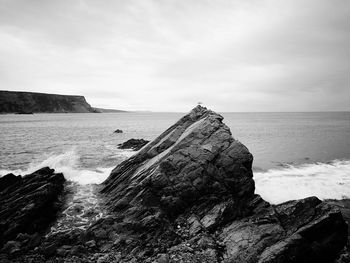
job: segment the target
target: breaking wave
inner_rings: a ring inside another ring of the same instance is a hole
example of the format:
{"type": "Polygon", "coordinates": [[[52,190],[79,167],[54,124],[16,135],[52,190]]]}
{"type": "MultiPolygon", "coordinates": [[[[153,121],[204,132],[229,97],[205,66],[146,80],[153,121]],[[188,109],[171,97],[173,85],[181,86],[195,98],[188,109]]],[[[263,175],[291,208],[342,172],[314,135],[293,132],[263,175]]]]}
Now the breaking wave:
{"type": "Polygon", "coordinates": [[[339,199],[350,198],[350,160],[335,160],[328,163],[305,164],[298,166],[289,165],[288,167],[281,169],[272,169],[265,172],[257,172],[254,174],[254,178],[256,185],[256,193],[260,194],[265,200],[271,203],[276,204],[295,199],[299,199],[311,196],[316,196],[321,199],[339,199]]]}
{"type": "MultiPolygon", "coordinates": [[[[61,154],[51,155],[47,157],[43,162],[30,164],[28,168],[23,170],[0,170],[0,174],[4,175],[8,173],[19,174],[24,175],[32,173],[41,168],[47,166],[54,169],[58,173],[63,173],[66,179],[70,181],[76,182],[83,185],[90,184],[95,184],[102,183],[109,175],[112,170],[115,166],[111,167],[103,167],[99,168],[91,169],[82,168],[80,164],[80,157],[75,150],[72,150],[61,154]]],[[[119,160],[123,160],[131,156],[134,152],[126,151],[122,151],[118,153],[119,160]]]]}
{"type": "MultiPolygon", "coordinates": [[[[278,204],[290,200],[304,198],[310,196],[316,196],[321,199],[339,199],[350,198],[350,160],[335,160],[328,163],[323,163],[305,164],[297,166],[289,165],[287,167],[279,169],[273,169],[263,172],[259,171],[254,173],[254,177],[256,188],[256,193],[261,195],[267,201],[274,204],[278,204]]],[[[55,169],[55,171],[63,173],[67,180],[84,185],[101,183],[107,178],[114,167],[103,167],[91,169],[81,167],[80,158],[75,149],[61,154],[51,155],[41,162],[30,164],[28,168],[23,170],[0,170],[0,175],[11,173],[24,175],[29,174],[45,166],[55,169]]],[[[136,152],[126,151],[117,152],[117,158],[121,161],[133,155],[136,152]]]]}

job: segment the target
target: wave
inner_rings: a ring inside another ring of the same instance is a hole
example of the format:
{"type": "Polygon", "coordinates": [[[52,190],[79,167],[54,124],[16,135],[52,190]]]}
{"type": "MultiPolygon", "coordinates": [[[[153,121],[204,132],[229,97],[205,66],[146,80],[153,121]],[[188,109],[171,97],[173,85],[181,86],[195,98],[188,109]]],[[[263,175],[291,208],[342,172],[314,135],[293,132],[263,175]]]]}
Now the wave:
{"type": "MultiPolygon", "coordinates": [[[[278,204],[290,200],[304,198],[310,196],[316,196],[321,199],[339,199],[350,198],[350,160],[335,160],[328,163],[323,163],[305,164],[297,166],[289,165],[287,167],[279,169],[271,169],[265,172],[261,171],[253,173],[256,187],[256,193],[261,195],[267,201],[274,204],[278,204]]],[[[1,175],[11,173],[24,175],[29,174],[45,166],[55,169],[55,171],[63,173],[66,179],[84,185],[101,183],[107,178],[114,167],[103,167],[92,169],[82,168],[80,162],[80,157],[74,149],[62,154],[50,155],[43,161],[39,163],[30,164],[26,170],[0,170],[1,175]]],[[[119,160],[123,160],[129,157],[135,153],[130,151],[121,151],[116,154],[119,160]]]]}
{"type": "Polygon", "coordinates": [[[256,185],[256,193],[260,194],[266,201],[274,204],[278,204],[290,200],[304,198],[310,196],[316,196],[321,199],[341,199],[350,198],[350,160],[335,160],[328,163],[323,163],[305,164],[297,166],[289,165],[288,167],[281,169],[271,169],[265,172],[258,172],[254,174],[254,178],[256,185]]]}
{"type": "MultiPolygon", "coordinates": [[[[80,157],[75,150],[72,150],[61,154],[51,155],[47,157],[43,162],[30,164],[28,168],[23,170],[0,170],[0,174],[3,175],[10,173],[24,175],[32,173],[43,167],[47,166],[54,169],[58,173],[63,173],[66,179],[70,181],[76,182],[83,185],[90,184],[98,184],[103,182],[107,178],[114,167],[104,167],[93,169],[80,168],[80,157]]],[[[122,151],[116,154],[121,160],[129,157],[133,154],[129,151],[122,151]]]]}

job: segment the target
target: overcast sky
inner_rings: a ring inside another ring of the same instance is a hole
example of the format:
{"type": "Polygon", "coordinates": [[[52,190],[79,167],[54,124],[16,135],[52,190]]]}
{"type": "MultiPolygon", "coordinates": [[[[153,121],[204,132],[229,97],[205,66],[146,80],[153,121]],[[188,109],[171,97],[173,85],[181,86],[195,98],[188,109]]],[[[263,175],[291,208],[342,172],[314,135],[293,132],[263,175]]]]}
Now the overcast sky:
{"type": "Polygon", "coordinates": [[[350,110],[350,0],[277,0],[273,1],[255,0],[156,0],[123,1],[77,0],[0,0],[0,89],[6,90],[29,91],[64,94],[82,94],[93,106],[129,110],[188,111],[199,101],[216,111],[305,111],[350,110]]]}

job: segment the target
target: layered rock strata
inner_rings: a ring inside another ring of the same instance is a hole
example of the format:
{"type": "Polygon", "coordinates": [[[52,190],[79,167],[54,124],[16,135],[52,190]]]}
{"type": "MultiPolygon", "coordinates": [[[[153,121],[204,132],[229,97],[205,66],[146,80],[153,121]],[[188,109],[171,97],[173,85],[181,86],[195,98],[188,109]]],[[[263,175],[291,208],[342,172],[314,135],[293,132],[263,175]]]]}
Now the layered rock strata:
{"type": "Polygon", "coordinates": [[[91,229],[92,233],[102,226],[108,233],[112,233],[113,249],[121,252],[121,258],[126,262],[134,260],[149,262],[156,260],[160,262],[255,262],[263,263],[282,262],[331,262],[346,243],[347,227],[339,210],[313,197],[273,206],[254,193],[254,183],[252,171],[253,156],[243,144],[233,138],[229,129],[223,122],[221,116],[199,105],[135,155],[117,166],[105,182],[102,192],[108,199],[107,205],[116,213],[113,217],[103,220],[91,229]]]}
{"type": "Polygon", "coordinates": [[[65,180],[62,173],[54,173],[54,170],[46,167],[31,174],[22,177],[11,174],[6,175],[0,178],[0,251],[10,256],[15,256],[29,250],[33,249],[39,245],[41,237],[48,229],[50,225],[55,219],[61,204],[59,198],[64,186],[65,180]]]}

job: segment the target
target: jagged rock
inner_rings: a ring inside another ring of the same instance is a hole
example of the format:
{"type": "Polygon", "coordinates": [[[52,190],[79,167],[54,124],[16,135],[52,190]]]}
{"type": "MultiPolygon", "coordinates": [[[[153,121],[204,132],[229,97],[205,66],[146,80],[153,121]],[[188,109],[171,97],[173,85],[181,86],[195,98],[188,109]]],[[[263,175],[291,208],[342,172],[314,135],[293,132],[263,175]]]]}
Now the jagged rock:
{"type": "Polygon", "coordinates": [[[149,141],[142,139],[129,139],[131,140],[127,140],[127,141],[120,144],[118,144],[118,148],[121,149],[131,149],[137,151],[139,150],[149,142],[149,141]]]}
{"type": "Polygon", "coordinates": [[[271,206],[248,217],[235,221],[223,228],[219,236],[219,239],[225,247],[224,256],[224,262],[320,262],[331,262],[342,248],[345,243],[346,226],[339,210],[322,202],[315,197],[311,197],[302,200],[292,201],[276,206],[271,206]]]}
{"type": "Polygon", "coordinates": [[[1,191],[0,192],[0,248],[5,244],[9,244],[9,242],[17,242],[23,251],[25,247],[32,249],[38,242],[40,238],[38,233],[44,233],[55,218],[58,208],[58,196],[61,194],[65,180],[61,173],[56,174],[53,169],[46,167],[31,174],[21,177],[10,174],[0,178],[1,191]]]}
{"type": "Polygon", "coordinates": [[[341,210],[343,217],[347,223],[348,225],[348,239],[347,246],[341,253],[341,254],[336,262],[339,263],[346,263],[350,262],[350,233],[349,229],[350,219],[350,199],[345,199],[341,200],[327,200],[325,201],[331,205],[338,207],[341,210]]]}
{"type": "Polygon", "coordinates": [[[251,263],[304,262],[331,262],[346,243],[347,227],[339,210],[313,197],[273,206],[266,202],[259,196],[254,194],[254,184],[252,170],[253,157],[245,146],[233,138],[229,129],[223,122],[221,116],[200,106],[198,106],[153,141],[149,143],[136,154],[116,167],[105,182],[102,192],[107,197],[107,206],[116,213],[108,219],[101,220],[88,230],[92,232],[102,228],[116,234],[107,242],[114,242],[113,249],[121,253],[121,262],[157,262],[160,254],[171,262],[244,262],[251,263]]]}
{"type": "Polygon", "coordinates": [[[15,175],[11,173],[6,175],[5,175],[2,177],[0,177],[0,192],[7,188],[8,187],[20,181],[21,181],[22,177],[20,176],[15,176],[15,175]]]}
{"type": "Polygon", "coordinates": [[[113,170],[110,176],[104,183],[105,187],[102,192],[107,194],[110,199],[111,206],[116,210],[121,210],[138,217],[142,210],[156,209],[169,216],[174,215],[187,208],[196,202],[200,204],[204,202],[214,203],[226,196],[237,198],[248,198],[254,194],[254,183],[251,168],[253,157],[245,146],[232,138],[229,128],[223,123],[220,115],[201,107],[197,107],[189,114],[184,117],[155,140],[144,147],[139,153],[122,163],[113,170]],[[202,199],[200,203],[198,199],[202,199]]]}

